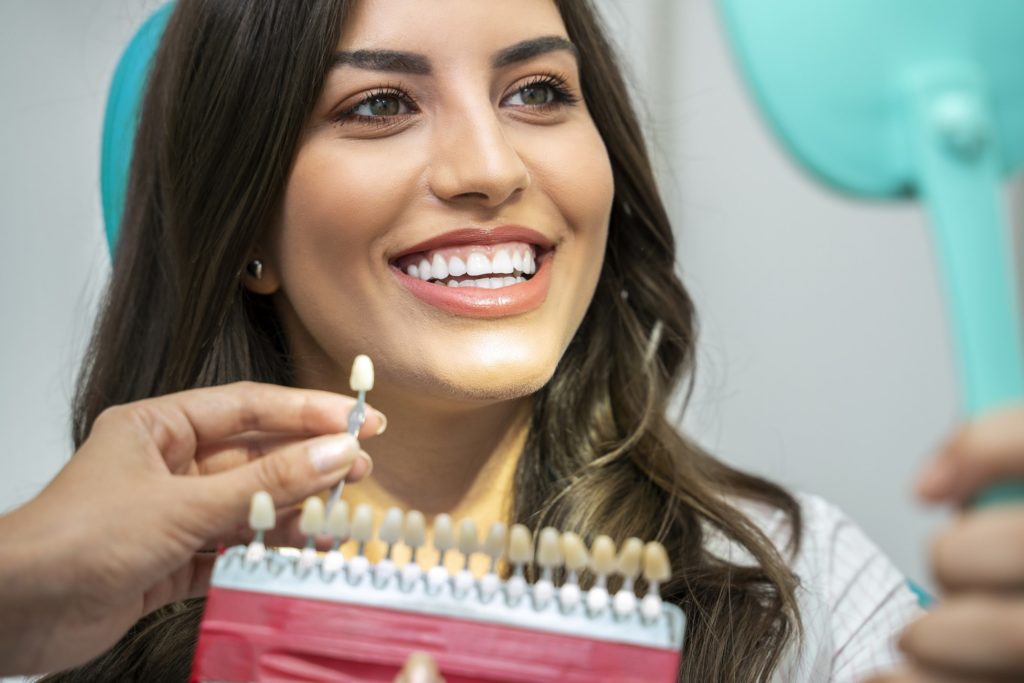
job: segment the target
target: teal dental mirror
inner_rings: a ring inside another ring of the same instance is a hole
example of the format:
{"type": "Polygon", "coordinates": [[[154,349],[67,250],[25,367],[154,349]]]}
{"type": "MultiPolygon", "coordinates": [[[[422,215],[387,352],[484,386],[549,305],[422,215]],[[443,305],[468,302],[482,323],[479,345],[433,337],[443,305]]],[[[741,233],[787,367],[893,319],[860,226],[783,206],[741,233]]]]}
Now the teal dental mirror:
{"type": "MultiPolygon", "coordinates": [[[[719,0],[719,8],[737,60],[767,121],[789,152],[818,179],[840,191],[870,198],[919,198],[926,206],[943,280],[960,379],[962,410],[971,417],[1024,397],[1024,368],[1009,226],[1000,196],[1002,179],[1024,166],[1024,0],[719,0]]],[[[1024,501],[1024,483],[994,486],[975,501],[983,504],[1006,500],[1024,501]]]]}

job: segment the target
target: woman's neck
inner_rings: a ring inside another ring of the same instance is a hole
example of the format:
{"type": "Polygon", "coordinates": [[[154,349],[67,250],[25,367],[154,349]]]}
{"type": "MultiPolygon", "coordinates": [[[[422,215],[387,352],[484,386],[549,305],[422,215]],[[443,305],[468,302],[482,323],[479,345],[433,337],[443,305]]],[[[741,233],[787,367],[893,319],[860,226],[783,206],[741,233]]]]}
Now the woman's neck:
{"type": "Polygon", "coordinates": [[[473,517],[480,525],[506,519],[515,468],[527,437],[530,409],[529,398],[480,406],[426,410],[424,406],[389,400],[381,394],[372,402],[388,416],[388,427],[385,433],[366,442],[365,448],[375,460],[372,477],[345,490],[351,506],[366,502],[379,511],[392,506],[420,510],[429,518],[444,511],[456,519],[473,517]]]}
{"type": "MultiPolygon", "coordinates": [[[[386,433],[365,442],[365,448],[374,459],[373,476],[345,488],[344,497],[353,511],[360,504],[370,504],[378,521],[388,507],[422,511],[430,525],[437,514],[448,513],[458,525],[463,519],[473,519],[481,539],[494,522],[509,523],[512,486],[517,463],[527,438],[531,404],[529,399],[502,402],[472,409],[440,410],[387,400],[387,396],[375,392],[373,405],[388,415],[388,427],[386,433]]],[[[416,553],[417,562],[425,569],[439,563],[439,555],[432,545],[432,529],[427,529],[427,544],[416,553]]],[[[379,540],[365,545],[365,553],[372,563],[380,560],[388,550],[379,540]]],[[[468,566],[475,574],[481,575],[490,568],[486,557],[476,553],[468,566]]],[[[461,569],[465,560],[459,553],[447,553],[445,564],[451,573],[461,569]]],[[[410,549],[400,543],[390,554],[401,565],[411,560],[410,549]]],[[[350,541],[346,553],[350,555],[357,549],[350,541]]]]}

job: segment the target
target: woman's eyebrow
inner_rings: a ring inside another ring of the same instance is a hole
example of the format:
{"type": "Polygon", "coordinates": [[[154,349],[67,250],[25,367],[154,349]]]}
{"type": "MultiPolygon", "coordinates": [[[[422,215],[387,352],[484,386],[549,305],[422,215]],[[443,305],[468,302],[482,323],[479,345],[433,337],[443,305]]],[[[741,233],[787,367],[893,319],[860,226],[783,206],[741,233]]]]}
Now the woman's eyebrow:
{"type": "Polygon", "coordinates": [[[503,49],[497,52],[492,59],[492,67],[497,68],[502,68],[518,62],[522,62],[543,54],[556,51],[565,51],[571,54],[573,58],[578,60],[578,51],[575,45],[564,37],[553,35],[525,40],[503,49]]]}
{"type": "Polygon", "coordinates": [[[389,50],[357,50],[355,51],[335,51],[332,68],[348,65],[367,70],[406,73],[420,75],[431,74],[431,66],[428,58],[423,55],[409,52],[389,50]]]}
{"type": "MultiPolygon", "coordinates": [[[[393,50],[362,49],[353,51],[335,51],[332,67],[351,66],[362,69],[376,71],[405,73],[419,75],[429,75],[432,70],[430,60],[424,54],[393,50]]],[[[554,51],[566,51],[578,60],[578,51],[575,45],[566,38],[559,36],[546,36],[525,40],[500,50],[492,57],[492,67],[501,68],[554,51]]]]}

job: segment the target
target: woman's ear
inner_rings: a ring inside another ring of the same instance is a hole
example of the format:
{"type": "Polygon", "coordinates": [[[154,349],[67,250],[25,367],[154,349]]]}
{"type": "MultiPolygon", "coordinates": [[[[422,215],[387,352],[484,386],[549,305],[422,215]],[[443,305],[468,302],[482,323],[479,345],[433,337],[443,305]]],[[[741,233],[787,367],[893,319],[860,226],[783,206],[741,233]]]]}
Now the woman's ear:
{"type": "Polygon", "coordinates": [[[267,259],[258,256],[248,260],[242,274],[242,282],[247,289],[256,294],[267,295],[275,293],[280,287],[280,278],[272,263],[267,259]]]}

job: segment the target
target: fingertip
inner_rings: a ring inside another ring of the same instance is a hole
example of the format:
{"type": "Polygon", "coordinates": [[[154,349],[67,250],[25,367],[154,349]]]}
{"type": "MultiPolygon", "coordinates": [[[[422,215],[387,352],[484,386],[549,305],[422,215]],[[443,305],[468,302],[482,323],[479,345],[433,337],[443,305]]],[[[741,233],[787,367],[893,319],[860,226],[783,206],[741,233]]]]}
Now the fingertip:
{"type": "Polygon", "coordinates": [[[381,435],[387,430],[388,421],[385,414],[371,406],[367,405],[366,415],[366,419],[360,430],[359,434],[360,438],[370,438],[381,435]]]}
{"type": "Polygon", "coordinates": [[[939,502],[950,495],[955,481],[955,468],[948,453],[943,453],[930,463],[926,467],[917,480],[915,487],[918,496],[927,502],[939,502]]]}
{"type": "Polygon", "coordinates": [[[353,483],[359,481],[367,477],[372,473],[373,467],[373,462],[371,456],[364,451],[359,451],[348,473],[345,477],[346,482],[353,483]]]}

